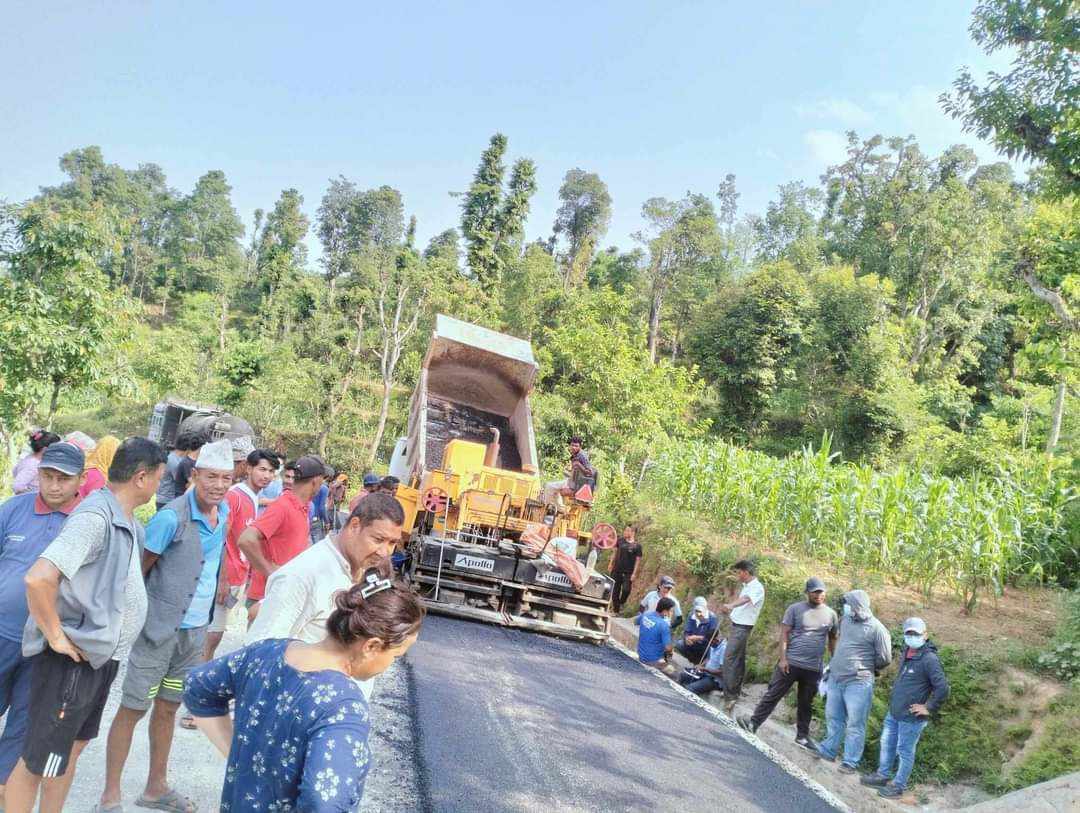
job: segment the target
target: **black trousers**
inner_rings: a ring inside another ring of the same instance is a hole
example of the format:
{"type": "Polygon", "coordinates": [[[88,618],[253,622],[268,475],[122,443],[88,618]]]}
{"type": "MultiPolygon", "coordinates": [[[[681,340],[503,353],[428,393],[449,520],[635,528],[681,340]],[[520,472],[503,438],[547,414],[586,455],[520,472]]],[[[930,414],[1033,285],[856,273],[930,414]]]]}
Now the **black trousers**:
{"type": "Polygon", "coordinates": [[[628,598],[631,590],[631,573],[621,573],[617,572],[611,575],[614,582],[614,586],[612,595],[613,609],[616,613],[620,611],[628,598]]]}
{"type": "Polygon", "coordinates": [[[797,737],[809,737],[809,729],[812,713],[812,703],[817,693],[818,683],[821,677],[821,672],[789,664],[788,671],[785,675],[778,664],[775,668],[766,692],[757,705],[751,718],[752,724],[757,728],[769,717],[777,705],[788,693],[794,684],[798,683],[797,706],[797,737]]]}

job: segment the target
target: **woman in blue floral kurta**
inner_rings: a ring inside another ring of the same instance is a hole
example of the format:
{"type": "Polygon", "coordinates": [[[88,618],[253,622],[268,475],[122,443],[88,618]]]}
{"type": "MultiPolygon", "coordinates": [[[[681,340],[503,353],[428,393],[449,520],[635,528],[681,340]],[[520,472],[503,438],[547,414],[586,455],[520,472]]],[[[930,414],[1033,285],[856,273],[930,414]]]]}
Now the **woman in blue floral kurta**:
{"type": "Polygon", "coordinates": [[[183,699],[201,728],[228,758],[220,809],[234,813],[242,811],[353,811],[359,806],[370,761],[368,746],[370,719],[367,702],[354,679],[367,679],[381,672],[415,641],[424,611],[410,589],[370,573],[366,582],[336,596],[337,608],[328,620],[328,637],[317,645],[287,640],[263,640],[192,670],[183,699]],[[229,702],[235,699],[235,722],[229,720],[229,702]]]}

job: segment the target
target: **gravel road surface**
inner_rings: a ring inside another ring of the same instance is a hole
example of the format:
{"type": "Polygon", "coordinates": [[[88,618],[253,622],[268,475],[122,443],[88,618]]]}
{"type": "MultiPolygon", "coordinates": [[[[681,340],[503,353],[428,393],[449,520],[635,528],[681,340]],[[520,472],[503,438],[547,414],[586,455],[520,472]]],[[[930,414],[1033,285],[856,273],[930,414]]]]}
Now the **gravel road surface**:
{"type": "Polygon", "coordinates": [[[667,683],[613,648],[563,641],[536,634],[438,616],[429,616],[408,660],[419,763],[416,782],[423,808],[435,811],[580,811],[615,810],[730,811],[832,811],[827,803],[703,709],[692,704],[667,683]]]}

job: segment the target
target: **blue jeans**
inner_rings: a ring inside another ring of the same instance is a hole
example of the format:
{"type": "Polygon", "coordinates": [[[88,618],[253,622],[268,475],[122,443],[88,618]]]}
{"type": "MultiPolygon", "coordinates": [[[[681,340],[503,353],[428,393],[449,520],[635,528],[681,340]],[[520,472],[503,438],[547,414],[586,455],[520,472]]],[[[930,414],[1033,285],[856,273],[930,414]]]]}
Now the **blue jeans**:
{"type": "Polygon", "coordinates": [[[6,714],[3,733],[0,737],[0,784],[5,784],[10,774],[21,755],[24,740],[28,726],[32,659],[22,658],[21,644],[0,638],[0,715],[6,714]]]}
{"type": "Polygon", "coordinates": [[[826,708],[827,736],[819,745],[819,752],[828,759],[835,759],[843,742],[843,763],[855,768],[861,759],[865,743],[866,724],[870,709],[874,684],[873,679],[860,679],[856,678],[841,684],[829,680],[826,708]]]}
{"type": "Polygon", "coordinates": [[[889,713],[885,719],[881,734],[878,773],[891,778],[894,785],[903,789],[907,787],[907,783],[914,765],[916,746],[929,720],[898,721],[889,713]],[[900,763],[894,775],[892,769],[898,758],[900,763]]]}

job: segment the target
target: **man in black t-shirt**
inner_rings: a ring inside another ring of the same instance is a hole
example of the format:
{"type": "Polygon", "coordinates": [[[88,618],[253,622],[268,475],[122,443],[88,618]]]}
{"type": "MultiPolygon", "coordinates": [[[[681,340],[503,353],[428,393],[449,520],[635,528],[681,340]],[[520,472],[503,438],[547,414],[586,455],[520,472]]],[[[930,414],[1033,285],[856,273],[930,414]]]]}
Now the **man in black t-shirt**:
{"type": "Polygon", "coordinates": [[[612,595],[613,606],[614,612],[620,612],[629,595],[640,564],[642,553],[641,544],[636,541],[636,528],[632,524],[625,527],[623,537],[619,539],[611,561],[609,572],[615,583],[612,595]]]}

